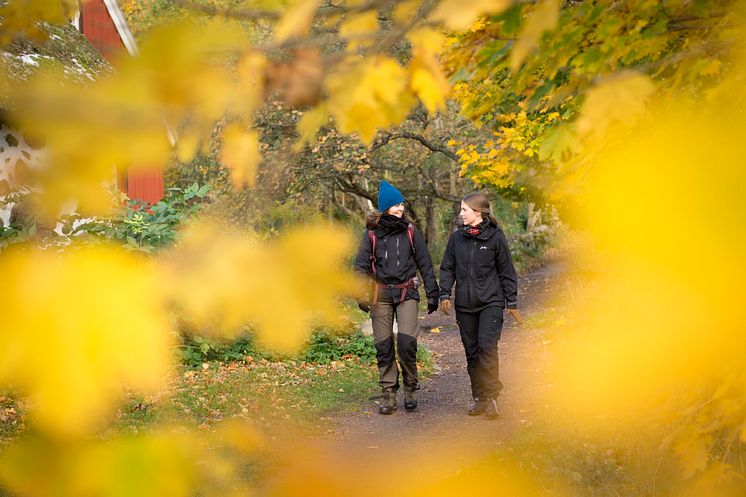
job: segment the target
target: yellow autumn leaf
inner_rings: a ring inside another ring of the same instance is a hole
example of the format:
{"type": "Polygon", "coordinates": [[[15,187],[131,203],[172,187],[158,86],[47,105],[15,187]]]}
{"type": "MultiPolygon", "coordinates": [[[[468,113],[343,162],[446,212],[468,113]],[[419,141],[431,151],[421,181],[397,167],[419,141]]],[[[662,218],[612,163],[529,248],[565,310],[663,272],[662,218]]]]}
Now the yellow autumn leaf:
{"type": "Polygon", "coordinates": [[[489,14],[497,14],[505,10],[513,4],[512,0],[444,0],[436,9],[431,17],[433,20],[442,22],[449,28],[453,30],[460,30],[469,27],[476,18],[482,15],[489,14]]]}
{"type": "Polygon", "coordinates": [[[78,0],[45,0],[23,1],[16,0],[4,2],[0,9],[0,19],[2,19],[2,29],[0,33],[0,47],[10,43],[20,35],[24,35],[28,38],[40,40],[46,38],[46,33],[40,29],[39,24],[43,22],[54,24],[63,24],[73,18],[78,8],[78,0]]]}
{"type": "Polygon", "coordinates": [[[413,45],[416,50],[433,56],[439,53],[444,49],[446,42],[446,37],[441,33],[433,29],[427,28],[418,28],[408,33],[407,37],[413,45]]]}
{"type": "Polygon", "coordinates": [[[445,108],[445,101],[450,89],[450,86],[444,74],[440,70],[440,68],[431,64],[424,64],[419,59],[414,59],[411,63],[411,72],[412,70],[411,85],[412,89],[422,102],[430,114],[434,113],[445,108]]]}
{"type": "Polygon", "coordinates": [[[721,71],[722,66],[722,62],[717,59],[712,59],[708,60],[703,60],[697,67],[697,73],[702,76],[718,75],[721,71]]]}
{"type": "Polygon", "coordinates": [[[370,143],[378,130],[401,122],[405,117],[414,100],[414,95],[408,91],[408,81],[407,72],[393,59],[379,55],[364,63],[345,68],[329,76],[326,81],[327,89],[331,97],[327,103],[329,111],[335,118],[340,130],[344,133],[357,132],[363,142],[370,143]]]}
{"type": "Polygon", "coordinates": [[[235,188],[246,186],[253,187],[256,181],[256,174],[258,165],[261,159],[259,148],[259,137],[256,131],[247,129],[241,123],[232,123],[226,127],[223,133],[223,143],[220,156],[221,162],[230,168],[232,181],[235,188]]]}
{"type": "Polygon", "coordinates": [[[410,86],[412,90],[420,99],[431,114],[444,108],[446,99],[450,92],[450,86],[435,55],[442,50],[445,42],[445,37],[433,29],[419,28],[409,33],[408,37],[413,47],[412,52],[413,56],[409,66],[411,77],[410,86]]]}
{"type": "Polygon", "coordinates": [[[20,495],[68,497],[93,496],[126,496],[151,497],[201,495],[205,497],[251,495],[246,483],[241,479],[239,469],[242,458],[230,456],[232,450],[244,451],[257,446],[258,434],[249,424],[232,421],[218,423],[215,430],[207,433],[180,429],[150,429],[138,435],[99,436],[84,440],[64,441],[34,438],[30,437],[4,449],[0,459],[0,480],[4,489],[20,495]]]}
{"type": "Polygon", "coordinates": [[[371,11],[353,16],[342,23],[339,30],[340,36],[347,40],[347,51],[355,51],[360,47],[368,46],[372,43],[372,39],[365,39],[367,34],[375,33],[378,29],[378,15],[376,11],[371,11]]]}
{"type": "Polygon", "coordinates": [[[185,163],[192,160],[197,152],[199,145],[199,138],[197,134],[192,131],[182,134],[178,139],[176,146],[177,158],[180,162],[185,163]]]}
{"type": "Polygon", "coordinates": [[[287,7],[283,16],[275,28],[275,37],[279,42],[295,36],[302,36],[308,33],[309,28],[321,0],[298,0],[291,5],[287,7]]]}
{"type": "Polygon", "coordinates": [[[712,442],[710,436],[697,432],[695,428],[689,428],[679,435],[677,442],[673,448],[677,458],[682,466],[683,474],[683,478],[690,478],[707,467],[709,455],[709,446],[712,442]]]}
{"type": "Polygon", "coordinates": [[[546,134],[539,148],[538,154],[540,160],[552,159],[555,163],[560,163],[564,158],[579,152],[582,148],[581,144],[573,130],[569,125],[561,125],[546,134]]]}
{"type": "Polygon", "coordinates": [[[579,135],[590,138],[596,137],[600,139],[606,136],[611,126],[617,125],[624,129],[631,127],[647,109],[647,100],[653,94],[655,87],[649,77],[638,73],[630,72],[623,72],[603,82],[589,91],[576,124],[576,129],[579,135]]]}
{"type": "Polygon", "coordinates": [[[293,148],[297,151],[301,150],[304,145],[313,142],[320,128],[329,121],[329,115],[328,111],[324,105],[321,105],[304,113],[297,125],[300,135],[293,148]]]}
{"type": "Polygon", "coordinates": [[[516,71],[520,65],[533,48],[538,45],[541,36],[544,32],[554,28],[559,18],[559,11],[561,4],[560,0],[541,0],[531,12],[528,18],[521,29],[518,39],[515,43],[510,53],[510,66],[512,71],[516,71]]]}
{"type": "Polygon", "coordinates": [[[261,102],[265,91],[265,81],[264,77],[267,65],[266,57],[262,53],[251,51],[242,56],[237,65],[237,74],[240,83],[235,94],[235,98],[234,103],[229,106],[233,109],[242,109],[245,115],[250,115],[261,102]]]}
{"type": "Polygon", "coordinates": [[[163,311],[161,289],[149,263],[113,247],[68,248],[62,255],[52,251],[8,251],[0,260],[0,272],[3,276],[0,297],[7,307],[0,322],[0,383],[13,386],[31,398],[31,417],[41,431],[56,435],[80,435],[98,426],[115,410],[117,400],[125,388],[141,393],[152,393],[164,384],[171,364],[170,359],[173,345],[163,311]]]}
{"type": "Polygon", "coordinates": [[[397,23],[402,24],[409,22],[416,16],[421,3],[419,0],[404,0],[396,3],[393,14],[393,18],[397,23]]]}

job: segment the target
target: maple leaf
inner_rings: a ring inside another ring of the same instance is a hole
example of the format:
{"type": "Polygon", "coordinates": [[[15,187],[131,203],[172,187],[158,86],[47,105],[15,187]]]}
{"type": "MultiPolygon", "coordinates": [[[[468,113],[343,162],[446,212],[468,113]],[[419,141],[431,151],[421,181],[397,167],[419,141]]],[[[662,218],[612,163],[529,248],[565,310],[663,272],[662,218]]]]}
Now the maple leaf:
{"type": "Polygon", "coordinates": [[[444,0],[437,8],[431,17],[433,20],[442,22],[449,28],[455,30],[463,29],[469,26],[477,17],[487,14],[497,14],[505,10],[513,4],[512,0],[444,0]]]}
{"type": "Polygon", "coordinates": [[[544,32],[553,29],[557,23],[559,16],[560,0],[543,0],[532,10],[526,22],[521,30],[518,40],[515,44],[510,53],[510,67],[515,72],[531,50],[538,45],[539,39],[544,32]]]}
{"type": "Polygon", "coordinates": [[[298,0],[291,6],[286,9],[281,19],[275,29],[275,37],[280,41],[285,40],[293,36],[301,36],[307,33],[311,22],[320,3],[320,0],[298,0]]]}
{"type": "Polygon", "coordinates": [[[221,152],[221,161],[230,168],[234,187],[239,188],[245,185],[253,187],[256,181],[256,171],[261,158],[259,151],[259,141],[257,131],[247,129],[243,126],[237,123],[233,123],[224,130],[223,138],[224,142],[221,152]]]}

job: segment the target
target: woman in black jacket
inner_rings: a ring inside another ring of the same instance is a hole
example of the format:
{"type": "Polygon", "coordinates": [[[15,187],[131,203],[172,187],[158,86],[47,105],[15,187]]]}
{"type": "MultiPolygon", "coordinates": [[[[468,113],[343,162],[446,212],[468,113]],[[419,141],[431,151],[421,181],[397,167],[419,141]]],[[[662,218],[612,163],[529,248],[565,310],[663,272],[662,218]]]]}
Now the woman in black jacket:
{"type": "Polygon", "coordinates": [[[415,392],[419,386],[416,359],[417,348],[419,291],[416,275],[418,269],[424,283],[428,301],[428,313],[437,310],[439,292],[429,252],[423,237],[404,216],[404,198],[400,192],[386,181],[381,181],[378,197],[378,209],[369,216],[366,224],[367,230],[362,239],[354,265],[356,271],[369,276],[372,280],[369,302],[358,302],[361,309],[370,312],[379,371],[379,383],[383,391],[383,401],[379,409],[379,414],[392,414],[396,409],[396,394],[399,388],[399,374],[394,349],[398,351],[404,389],[404,403],[406,411],[413,411],[417,406],[415,392]],[[395,348],[393,329],[394,316],[398,325],[398,331],[395,348]]]}
{"type": "Polygon", "coordinates": [[[451,313],[451,290],[455,281],[455,304],[456,316],[467,361],[467,368],[470,378],[473,402],[467,413],[473,416],[484,414],[493,419],[499,415],[497,399],[503,386],[499,379],[498,345],[503,323],[503,311],[506,307],[516,319],[521,321],[517,309],[517,278],[505,236],[490,211],[489,201],[483,193],[471,193],[462,200],[460,217],[464,225],[450,236],[440,268],[440,308],[446,315],[451,313]]]}

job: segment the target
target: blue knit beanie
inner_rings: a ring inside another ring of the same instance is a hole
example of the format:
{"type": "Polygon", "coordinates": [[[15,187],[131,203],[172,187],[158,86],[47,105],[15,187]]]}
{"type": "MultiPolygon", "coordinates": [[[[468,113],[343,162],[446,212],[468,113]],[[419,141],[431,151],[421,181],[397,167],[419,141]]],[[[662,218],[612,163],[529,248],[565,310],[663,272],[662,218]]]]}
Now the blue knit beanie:
{"type": "Polygon", "coordinates": [[[401,203],[405,200],[402,194],[392,185],[384,180],[381,182],[378,195],[378,212],[386,212],[391,207],[401,203]]]}

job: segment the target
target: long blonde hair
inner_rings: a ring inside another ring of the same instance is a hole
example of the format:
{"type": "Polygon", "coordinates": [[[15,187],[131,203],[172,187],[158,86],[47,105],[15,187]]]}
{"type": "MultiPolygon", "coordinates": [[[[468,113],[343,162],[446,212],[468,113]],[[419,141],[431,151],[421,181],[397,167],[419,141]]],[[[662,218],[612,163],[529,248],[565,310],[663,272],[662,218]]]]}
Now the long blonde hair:
{"type": "Polygon", "coordinates": [[[477,192],[466,195],[462,200],[463,202],[475,211],[480,212],[483,218],[488,220],[499,228],[499,224],[491,212],[489,199],[483,193],[477,192]]]}

